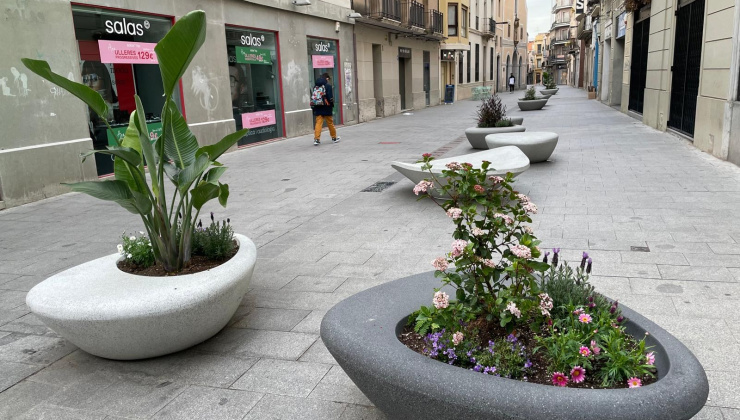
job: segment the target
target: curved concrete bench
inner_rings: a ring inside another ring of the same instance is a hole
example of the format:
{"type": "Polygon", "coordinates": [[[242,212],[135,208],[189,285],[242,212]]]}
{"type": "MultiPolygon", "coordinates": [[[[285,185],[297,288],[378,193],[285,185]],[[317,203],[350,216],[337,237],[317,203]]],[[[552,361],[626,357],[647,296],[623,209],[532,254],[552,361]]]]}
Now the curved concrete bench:
{"type": "Polygon", "coordinates": [[[553,132],[523,132],[521,133],[509,133],[493,134],[486,136],[485,140],[490,150],[494,150],[515,146],[521,150],[528,158],[531,163],[534,163],[546,161],[552,154],[558,142],[558,134],[553,132]]]}
{"type": "Polygon", "coordinates": [[[469,142],[474,149],[487,150],[488,148],[485,142],[485,137],[490,134],[504,133],[521,132],[526,131],[526,127],[519,125],[512,125],[514,126],[502,127],[486,127],[482,128],[476,127],[466,128],[465,134],[469,142]]]}
{"type": "MultiPolygon", "coordinates": [[[[441,176],[446,164],[452,162],[465,163],[469,163],[476,167],[480,167],[483,161],[489,161],[491,164],[487,172],[490,175],[503,175],[510,172],[516,175],[520,174],[528,169],[530,162],[526,155],[518,148],[514,146],[502,147],[493,150],[489,150],[448,158],[432,160],[432,172],[436,176],[441,176]]],[[[392,162],[391,166],[416,184],[425,179],[430,177],[429,172],[421,169],[422,163],[414,163],[392,162]]]]}

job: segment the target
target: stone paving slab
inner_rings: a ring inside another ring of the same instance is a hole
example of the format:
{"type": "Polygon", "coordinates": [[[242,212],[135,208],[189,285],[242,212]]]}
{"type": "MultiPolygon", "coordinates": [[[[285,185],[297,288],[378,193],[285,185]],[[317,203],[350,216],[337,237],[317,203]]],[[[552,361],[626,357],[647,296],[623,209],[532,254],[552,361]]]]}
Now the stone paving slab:
{"type": "MultiPolygon", "coordinates": [[[[342,143],[313,146],[311,136],[288,139],[223,155],[222,162],[230,168],[222,178],[231,185],[228,209],[209,204],[204,212],[214,211],[219,219],[230,217],[235,230],[252,238],[258,246],[258,259],[250,289],[230,324],[215,337],[191,349],[155,359],[127,363],[101,359],[76,349],[38,322],[24,304],[25,292],[49,275],[88,260],[113,253],[123,231],[140,231],[138,218],[115,206],[80,194],[68,194],[0,212],[0,418],[106,419],[123,418],[379,419],[383,417],[345,375],[319,339],[320,320],[330,307],[354,293],[404,276],[432,269],[430,261],[448,250],[453,225],[430,201],[417,201],[411,184],[388,165],[395,160],[414,162],[424,153],[443,149],[446,158],[473,152],[463,139],[463,130],[472,125],[477,102],[463,101],[450,106],[430,108],[341,129],[342,143]],[[378,181],[396,182],[382,192],[361,192],[378,181]]],[[[541,211],[531,224],[545,248],[561,247],[565,260],[577,263],[583,250],[594,258],[593,284],[603,293],[638,310],[687,343],[704,365],[710,381],[710,399],[696,419],[735,419],[740,417],[740,332],[736,309],[740,295],[740,168],[699,151],[686,141],[652,129],[596,101],[588,101],[584,91],[563,87],[544,111],[523,113],[515,108],[515,95],[501,95],[510,115],[523,116],[528,131],[557,131],[561,140],[549,162],[536,164],[517,178],[516,188],[530,195],[541,211]],[[648,247],[649,252],[633,252],[634,246],[648,247]]]]}

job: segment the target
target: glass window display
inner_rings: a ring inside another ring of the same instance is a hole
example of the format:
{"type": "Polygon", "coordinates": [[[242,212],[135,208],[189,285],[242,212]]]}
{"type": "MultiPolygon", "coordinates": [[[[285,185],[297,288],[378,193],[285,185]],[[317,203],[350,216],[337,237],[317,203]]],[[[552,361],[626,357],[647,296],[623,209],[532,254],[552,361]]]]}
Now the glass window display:
{"type": "Polygon", "coordinates": [[[233,114],[237,129],[249,128],[248,134],[238,141],[239,146],[275,138],[283,137],[282,112],[277,51],[277,36],[271,32],[233,28],[226,28],[226,34],[231,97],[233,114]]]}
{"type": "MultiPolygon", "coordinates": [[[[82,83],[97,91],[109,105],[108,123],[112,126],[112,133],[97,114],[89,110],[89,127],[94,149],[100,150],[109,145],[117,145],[117,138],[123,138],[131,112],[136,109],[134,95],[138,94],[141,99],[152,141],[161,134],[161,110],[164,104],[163,91],[158,66],[153,47],[162,39],[172,25],[171,19],[162,17],[145,15],[107,9],[72,6],[75,32],[79,50],[82,83]]],[[[95,155],[98,176],[113,173],[113,161],[111,156],[95,155]]],[[[176,103],[180,106],[179,92],[175,97],[176,103]]]]}

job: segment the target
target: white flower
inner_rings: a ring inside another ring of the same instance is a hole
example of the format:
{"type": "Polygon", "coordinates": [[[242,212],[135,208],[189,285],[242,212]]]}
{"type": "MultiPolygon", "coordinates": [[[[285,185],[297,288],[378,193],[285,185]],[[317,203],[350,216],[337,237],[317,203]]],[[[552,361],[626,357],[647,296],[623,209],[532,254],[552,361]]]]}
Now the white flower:
{"type": "Polygon", "coordinates": [[[145,232],[141,231],[139,231],[140,236],[141,235],[145,235],[145,232]]]}
{"type": "Polygon", "coordinates": [[[123,255],[124,249],[122,244],[118,244],[117,247],[118,252],[123,255]]]}
{"type": "Polygon", "coordinates": [[[126,258],[129,259],[133,258],[132,257],[132,254],[128,253],[130,254],[127,254],[126,258]]]}
{"type": "Polygon", "coordinates": [[[136,239],[136,237],[135,236],[131,236],[129,239],[132,241],[135,241],[136,239]]]}

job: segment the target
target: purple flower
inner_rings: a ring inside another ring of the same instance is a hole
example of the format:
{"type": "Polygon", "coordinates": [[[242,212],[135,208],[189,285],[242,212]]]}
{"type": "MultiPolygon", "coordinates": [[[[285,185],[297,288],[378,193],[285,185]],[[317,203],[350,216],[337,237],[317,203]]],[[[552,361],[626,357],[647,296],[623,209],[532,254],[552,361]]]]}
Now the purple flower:
{"type": "Polygon", "coordinates": [[[524,369],[529,368],[533,365],[529,359],[528,358],[524,365],[524,369]]]}
{"type": "Polygon", "coordinates": [[[622,323],[624,321],[624,317],[620,315],[621,316],[618,316],[616,320],[618,324],[619,323],[622,323]]]}
{"type": "Polygon", "coordinates": [[[588,258],[587,262],[586,273],[589,274],[591,273],[592,267],[592,259],[590,258],[588,258]]]}

